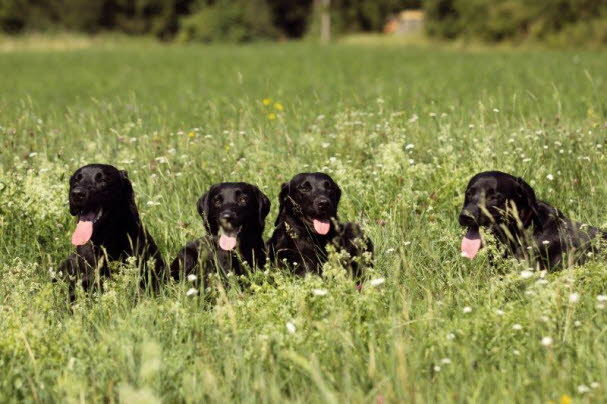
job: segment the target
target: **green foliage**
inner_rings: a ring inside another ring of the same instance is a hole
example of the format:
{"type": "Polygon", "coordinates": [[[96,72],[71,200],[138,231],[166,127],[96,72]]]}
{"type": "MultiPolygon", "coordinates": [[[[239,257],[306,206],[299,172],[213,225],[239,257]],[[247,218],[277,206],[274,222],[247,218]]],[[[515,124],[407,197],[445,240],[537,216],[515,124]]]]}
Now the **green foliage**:
{"type": "Polygon", "coordinates": [[[580,221],[607,228],[606,187],[607,62],[603,52],[579,51],[522,52],[477,50],[465,53],[393,46],[375,47],[348,45],[313,46],[305,43],[197,46],[128,41],[114,46],[57,51],[2,51],[0,73],[11,79],[0,81],[0,135],[0,402],[328,402],[569,402],[600,402],[607,392],[607,267],[604,256],[556,273],[533,272],[517,261],[487,256],[496,250],[492,239],[472,262],[458,256],[462,230],[456,220],[468,179],[479,170],[498,169],[524,176],[540,197],[580,221]],[[271,232],[280,184],[299,171],[323,170],[335,178],[343,190],[340,219],[360,221],[375,243],[378,254],[360,293],[332,255],[321,276],[294,277],[271,266],[203,296],[187,296],[191,284],[168,284],[159,296],[150,296],[137,289],[137,269],[127,264],[115,267],[103,293],[82,293],[73,307],[67,305],[65,284],[52,281],[59,264],[72,249],[69,240],[75,225],[67,207],[67,180],[75,168],[89,162],[107,162],[129,171],[143,222],[169,260],[185,242],[204,232],[194,204],[213,182],[242,180],[258,184],[273,202],[266,224],[266,237],[271,232]]]}
{"type": "Polygon", "coordinates": [[[522,0],[430,0],[423,3],[427,13],[427,32],[432,36],[447,38],[464,37],[493,42],[505,40],[521,41],[526,40],[541,40],[556,43],[605,43],[605,32],[607,25],[607,3],[599,1],[577,0],[540,0],[531,2],[522,0]]]}
{"type": "Polygon", "coordinates": [[[278,34],[272,23],[272,18],[270,10],[265,0],[220,0],[209,5],[204,1],[198,7],[194,7],[194,12],[187,17],[183,18],[181,22],[182,26],[179,35],[180,41],[214,42],[212,41],[238,42],[249,42],[255,40],[276,38],[278,34]]]}
{"type": "Polygon", "coordinates": [[[34,0],[3,0],[0,4],[0,30],[10,33],[25,31],[41,31],[56,30],[79,31],[91,33],[107,30],[113,30],[133,34],[152,34],[160,38],[166,38],[177,31],[178,25],[178,17],[187,11],[191,0],[53,0],[41,2],[34,0]]]}
{"type": "MultiPolygon", "coordinates": [[[[0,31],[11,33],[31,31],[67,30],[91,33],[112,30],[135,35],[150,34],[162,39],[171,39],[178,34],[178,40],[205,42],[215,41],[244,42],[261,39],[298,38],[304,36],[311,26],[314,17],[312,0],[107,0],[53,0],[41,2],[36,0],[3,0],[0,4],[0,31]]],[[[331,10],[335,32],[368,31],[380,31],[389,15],[406,7],[419,6],[420,0],[332,0],[331,10]]]]}

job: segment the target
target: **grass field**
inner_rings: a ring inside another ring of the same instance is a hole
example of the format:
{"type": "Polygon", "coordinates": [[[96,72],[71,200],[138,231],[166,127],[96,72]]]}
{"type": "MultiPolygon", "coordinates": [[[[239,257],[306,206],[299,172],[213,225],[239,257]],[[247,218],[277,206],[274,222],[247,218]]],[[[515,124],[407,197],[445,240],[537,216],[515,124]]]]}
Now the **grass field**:
{"type": "Polygon", "coordinates": [[[607,54],[603,52],[483,50],[465,51],[395,46],[285,44],[238,47],[171,46],[129,41],[115,45],[81,46],[50,51],[8,49],[0,55],[0,402],[22,401],[47,402],[444,402],[600,402],[607,394],[607,265],[603,258],[555,273],[527,272],[525,265],[506,259],[489,265],[486,248],[474,262],[459,257],[459,244],[463,231],[456,222],[467,180],[476,172],[496,168],[522,176],[534,186],[539,196],[578,220],[607,228],[607,54]],[[169,284],[158,298],[139,293],[133,268],[121,268],[102,295],[82,296],[70,311],[63,283],[51,283],[51,274],[71,250],[70,236],[75,224],[67,209],[67,180],[75,168],[90,162],[108,162],[130,172],[143,220],[168,260],[184,243],[204,232],[194,202],[213,183],[237,179],[258,184],[274,203],[265,228],[269,236],[276,213],[279,185],[299,171],[325,171],[342,186],[341,219],[361,221],[376,245],[375,267],[369,271],[367,284],[359,294],[333,259],[325,266],[325,277],[296,278],[270,267],[251,276],[249,288],[220,290],[215,305],[185,295],[189,285],[169,284]]]}

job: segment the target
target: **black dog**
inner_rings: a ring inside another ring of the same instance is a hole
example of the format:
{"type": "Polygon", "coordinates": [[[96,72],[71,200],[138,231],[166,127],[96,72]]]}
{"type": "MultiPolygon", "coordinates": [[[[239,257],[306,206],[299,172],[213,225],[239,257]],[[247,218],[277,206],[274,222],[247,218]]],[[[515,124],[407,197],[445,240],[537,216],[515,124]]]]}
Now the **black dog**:
{"type": "Polygon", "coordinates": [[[534,190],[522,179],[497,171],[478,173],[470,181],[467,187],[464,205],[459,217],[459,223],[469,229],[462,241],[462,255],[472,259],[482,246],[478,227],[487,227],[499,242],[506,246],[505,256],[511,255],[519,259],[527,260],[531,263],[538,263],[541,268],[552,268],[556,266],[582,262],[587,253],[594,251],[596,246],[593,240],[606,235],[597,228],[575,222],[567,218],[562,212],[546,203],[536,199],[534,190]]]}
{"type": "Polygon", "coordinates": [[[266,254],[263,239],[263,232],[265,225],[265,219],[269,212],[271,204],[267,196],[255,186],[247,183],[240,182],[236,183],[222,183],[214,185],[199,199],[197,207],[207,232],[207,236],[190,242],[181,250],[171,265],[171,276],[178,281],[183,275],[202,274],[206,284],[208,275],[219,269],[222,276],[230,272],[236,275],[243,275],[246,271],[242,261],[251,269],[264,266],[266,261],[266,254]]]}
{"type": "Polygon", "coordinates": [[[61,264],[60,271],[70,277],[70,300],[75,298],[74,291],[76,279],[80,278],[84,289],[87,290],[96,283],[96,271],[103,276],[110,276],[109,261],[124,261],[129,257],[136,257],[138,265],[142,270],[140,285],[144,287],[150,285],[157,289],[164,274],[165,263],[153,239],[143,228],[135,202],[132,185],[125,171],[120,171],[111,165],[91,164],[80,168],[70,177],[69,203],[71,215],[78,217],[78,222],[71,241],[76,247],[76,253],[72,254],[61,264]],[[148,266],[149,261],[154,265],[148,266]]]}
{"type": "Polygon", "coordinates": [[[341,190],[331,177],[322,173],[300,173],[282,186],[279,198],[280,207],[273,234],[268,243],[270,258],[279,265],[285,265],[298,275],[308,272],[318,272],[327,258],[326,246],[331,243],[337,248],[347,251],[351,258],[346,264],[355,276],[361,276],[360,260],[365,251],[373,253],[373,246],[370,240],[366,238],[359,226],[354,223],[339,224],[337,210],[341,195],[341,190]]]}

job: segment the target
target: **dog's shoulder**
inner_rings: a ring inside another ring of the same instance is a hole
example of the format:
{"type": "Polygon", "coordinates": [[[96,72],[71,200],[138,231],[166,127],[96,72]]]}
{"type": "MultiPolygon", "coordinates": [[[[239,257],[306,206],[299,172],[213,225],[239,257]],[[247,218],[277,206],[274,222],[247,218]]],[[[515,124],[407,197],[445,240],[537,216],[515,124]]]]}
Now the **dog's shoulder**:
{"type": "Polygon", "coordinates": [[[301,239],[304,231],[304,229],[294,221],[288,218],[284,218],[278,222],[268,243],[272,246],[287,244],[293,244],[297,240],[301,239]]]}

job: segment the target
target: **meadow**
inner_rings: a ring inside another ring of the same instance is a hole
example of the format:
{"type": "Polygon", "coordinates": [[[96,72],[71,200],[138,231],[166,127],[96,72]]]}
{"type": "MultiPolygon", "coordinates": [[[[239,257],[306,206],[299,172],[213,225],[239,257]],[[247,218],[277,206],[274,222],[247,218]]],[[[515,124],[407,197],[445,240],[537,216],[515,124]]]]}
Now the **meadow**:
{"type": "Polygon", "coordinates": [[[607,229],[607,56],[604,51],[455,49],[396,45],[336,44],[324,47],[303,43],[226,46],[165,45],[144,41],[125,41],[46,50],[34,48],[0,50],[0,370],[0,402],[423,402],[598,402],[607,396],[607,259],[600,256],[582,265],[547,274],[509,259],[488,260],[491,243],[472,262],[459,256],[462,229],[456,221],[467,180],[475,173],[494,168],[524,177],[541,197],[575,219],[607,229]],[[82,294],[73,308],[68,304],[65,284],[51,281],[59,264],[72,249],[70,235],[76,225],[67,208],[67,179],[76,168],[89,162],[107,162],[130,172],[143,221],[169,261],[186,241],[204,233],[194,203],[212,183],[240,180],[258,184],[273,202],[265,233],[272,231],[280,184],[301,171],[325,171],[343,188],[340,219],[360,221],[376,245],[375,262],[360,293],[332,255],[321,276],[295,277],[270,265],[233,287],[214,291],[214,301],[186,293],[191,285],[169,283],[157,297],[137,290],[136,271],[127,265],[118,269],[103,293],[82,294]]]}

